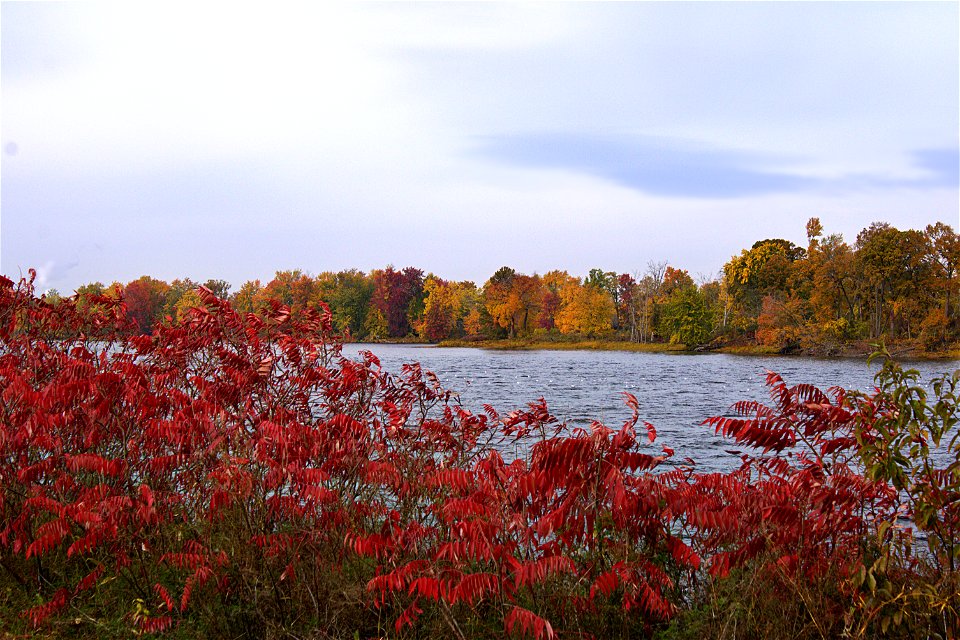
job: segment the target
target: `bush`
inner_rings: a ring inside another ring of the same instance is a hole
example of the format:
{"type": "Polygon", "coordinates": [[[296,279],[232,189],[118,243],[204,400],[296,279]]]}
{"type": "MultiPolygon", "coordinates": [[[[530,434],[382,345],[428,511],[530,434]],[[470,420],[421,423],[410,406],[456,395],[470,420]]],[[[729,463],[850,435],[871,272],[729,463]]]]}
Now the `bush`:
{"type": "Polygon", "coordinates": [[[123,302],[106,296],[80,310],[69,301],[53,306],[34,296],[31,282],[1,279],[0,301],[0,622],[14,632],[44,627],[49,634],[119,636],[148,633],[242,637],[523,636],[649,637],[659,631],[679,637],[694,629],[765,635],[770,632],[868,635],[890,629],[956,635],[956,558],[956,438],[950,446],[950,468],[904,465],[897,453],[920,437],[945,437],[955,422],[955,381],[934,387],[938,402],[928,404],[891,365],[881,372],[877,393],[866,397],[787,383],[770,373],[771,406],[738,402],[738,418],[712,418],[706,423],[747,449],[740,469],[728,474],[697,474],[691,464],[664,467],[673,450],[655,447],[655,427],[639,420],[637,399],[625,393],[630,415],[623,425],[566,431],[541,400],[507,414],[469,412],[432,375],[413,363],[391,376],[369,352],[359,361],[343,359],[327,313],[296,312],[274,303],[265,318],[239,314],[203,287],[196,291],[202,304],[177,325],[127,339],[123,302]],[[910,534],[898,524],[905,515],[938,540],[928,557],[907,553],[910,534]],[[898,618],[893,609],[906,598],[910,604],[898,618]]]}

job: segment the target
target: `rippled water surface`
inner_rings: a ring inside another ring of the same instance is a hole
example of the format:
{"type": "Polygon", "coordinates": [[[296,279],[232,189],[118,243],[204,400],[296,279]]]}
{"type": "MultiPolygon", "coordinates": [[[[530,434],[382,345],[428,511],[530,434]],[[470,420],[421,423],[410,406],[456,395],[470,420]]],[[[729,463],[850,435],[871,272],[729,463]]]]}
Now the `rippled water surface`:
{"type": "MultiPolygon", "coordinates": [[[[658,432],[657,447],[662,443],[676,450],[676,459],[692,456],[703,470],[729,469],[739,458],[725,451],[736,449],[735,444],[719,437],[700,422],[711,416],[729,414],[729,406],[740,400],[769,400],[763,377],[768,369],[781,374],[788,384],[811,383],[825,390],[832,386],[869,391],[874,373],[863,360],[740,356],[721,354],[664,354],[606,351],[496,351],[467,348],[442,348],[414,345],[348,345],[344,346],[344,356],[355,357],[360,350],[369,349],[379,357],[385,370],[398,374],[403,363],[417,362],[437,374],[444,386],[458,392],[465,408],[478,413],[487,402],[503,414],[544,396],[552,413],[572,426],[589,424],[594,419],[616,427],[631,415],[622,398],[624,390],[634,394],[640,402],[641,418],[654,424],[658,432]]],[[[923,380],[960,367],[959,361],[909,363],[921,372],[923,380]]]]}

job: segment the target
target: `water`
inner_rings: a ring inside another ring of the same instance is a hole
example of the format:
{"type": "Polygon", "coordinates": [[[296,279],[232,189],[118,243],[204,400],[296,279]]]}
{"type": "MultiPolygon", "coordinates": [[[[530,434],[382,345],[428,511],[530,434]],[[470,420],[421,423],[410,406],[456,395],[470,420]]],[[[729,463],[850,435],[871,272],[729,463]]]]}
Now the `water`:
{"type": "MultiPolygon", "coordinates": [[[[722,354],[666,354],[608,351],[496,351],[471,348],[439,348],[427,345],[345,345],[343,354],[353,358],[363,349],[375,353],[386,371],[398,374],[403,363],[420,362],[424,369],[435,372],[444,386],[459,393],[463,407],[478,413],[486,402],[503,414],[544,397],[553,415],[572,426],[588,426],[594,419],[616,428],[632,415],[623,402],[622,391],[633,393],[640,402],[640,418],[656,426],[658,437],[650,452],[659,453],[661,444],[674,448],[676,461],[691,456],[701,471],[729,470],[739,462],[738,448],[734,442],[716,436],[710,427],[700,425],[703,420],[714,415],[730,415],[730,405],[740,400],[770,400],[764,381],[767,370],[778,372],[788,384],[811,383],[825,391],[832,386],[871,391],[877,363],[871,370],[864,360],[741,356],[722,354]]],[[[914,362],[908,366],[920,370],[923,381],[960,367],[960,361],[942,362],[914,362]]]]}

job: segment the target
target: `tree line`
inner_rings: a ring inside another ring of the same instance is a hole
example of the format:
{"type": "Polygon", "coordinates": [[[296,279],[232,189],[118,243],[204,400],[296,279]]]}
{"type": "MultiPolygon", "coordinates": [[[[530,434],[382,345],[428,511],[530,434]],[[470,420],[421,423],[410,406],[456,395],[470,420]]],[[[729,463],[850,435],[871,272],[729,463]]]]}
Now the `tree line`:
{"type": "MultiPolygon", "coordinates": [[[[279,271],[265,285],[259,280],[245,282],[234,292],[224,280],[208,280],[201,284],[242,312],[264,314],[274,300],[289,307],[293,313],[328,305],[335,329],[348,340],[369,341],[414,338],[435,342],[449,339],[592,338],[638,342],[670,342],[689,346],[749,342],[781,350],[804,349],[830,351],[852,341],[877,339],[918,341],[925,349],[940,349],[960,336],[960,238],[950,225],[938,222],[920,230],[902,230],[878,221],[860,232],[851,246],[840,234],[826,234],[818,218],[808,220],[806,248],[784,239],[763,239],[730,258],[717,277],[695,280],[686,270],[663,261],[648,261],[645,270],[622,274],[595,267],[583,278],[559,270],[529,275],[504,265],[480,286],[471,281],[452,281],[414,267],[375,269],[368,273],[353,269],[312,275],[300,270],[279,271]]],[[[188,278],[166,282],[147,275],[125,284],[88,283],[76,289],[75,298],[81,308],[102,296],[123,296],[129,316],[145,334],[158,324],[175,323],[199,303],[198,283],[188,278]]],[[[60,295],[52,290],[46,297],[55,301],[60,295]]]]}

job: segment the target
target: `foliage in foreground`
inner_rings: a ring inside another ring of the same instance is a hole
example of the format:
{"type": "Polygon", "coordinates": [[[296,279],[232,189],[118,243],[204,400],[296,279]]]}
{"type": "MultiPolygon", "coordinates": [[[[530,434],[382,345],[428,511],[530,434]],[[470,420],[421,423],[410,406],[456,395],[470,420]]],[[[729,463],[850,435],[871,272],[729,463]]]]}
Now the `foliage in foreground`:
{"type": "Polygon", "coordinates": [[[700,473],[666,446],[655,448],[655,428],[639,420],[637,400],[625,394],[632,415],[622,425],[566,430],[541,401],[504,415],[488,406],[472,414],[432,375],[414,364],[391,376],[369,352],[358,362],[342,358],[328,314],[274,305],[266,317],[239,314],[205,287],[196,292],[201,305],[176,325],[128,340],[123,302],[103,296],[83,309],[36,299],[30,282],[1,279],[0,298],[0,629],[62,636],[152,634],[227,636],[400,637],[751,637],[957,637],[960,606],[960,474],[956,393],[960,372],[937,381],[929,398],[911,373],[887,362],[871,395],[788,385],[774,373],[767,376],[772,403],[738,402],[735,417],[713,417],[705,423],[749,452],[733,473],[700,473]]]}

